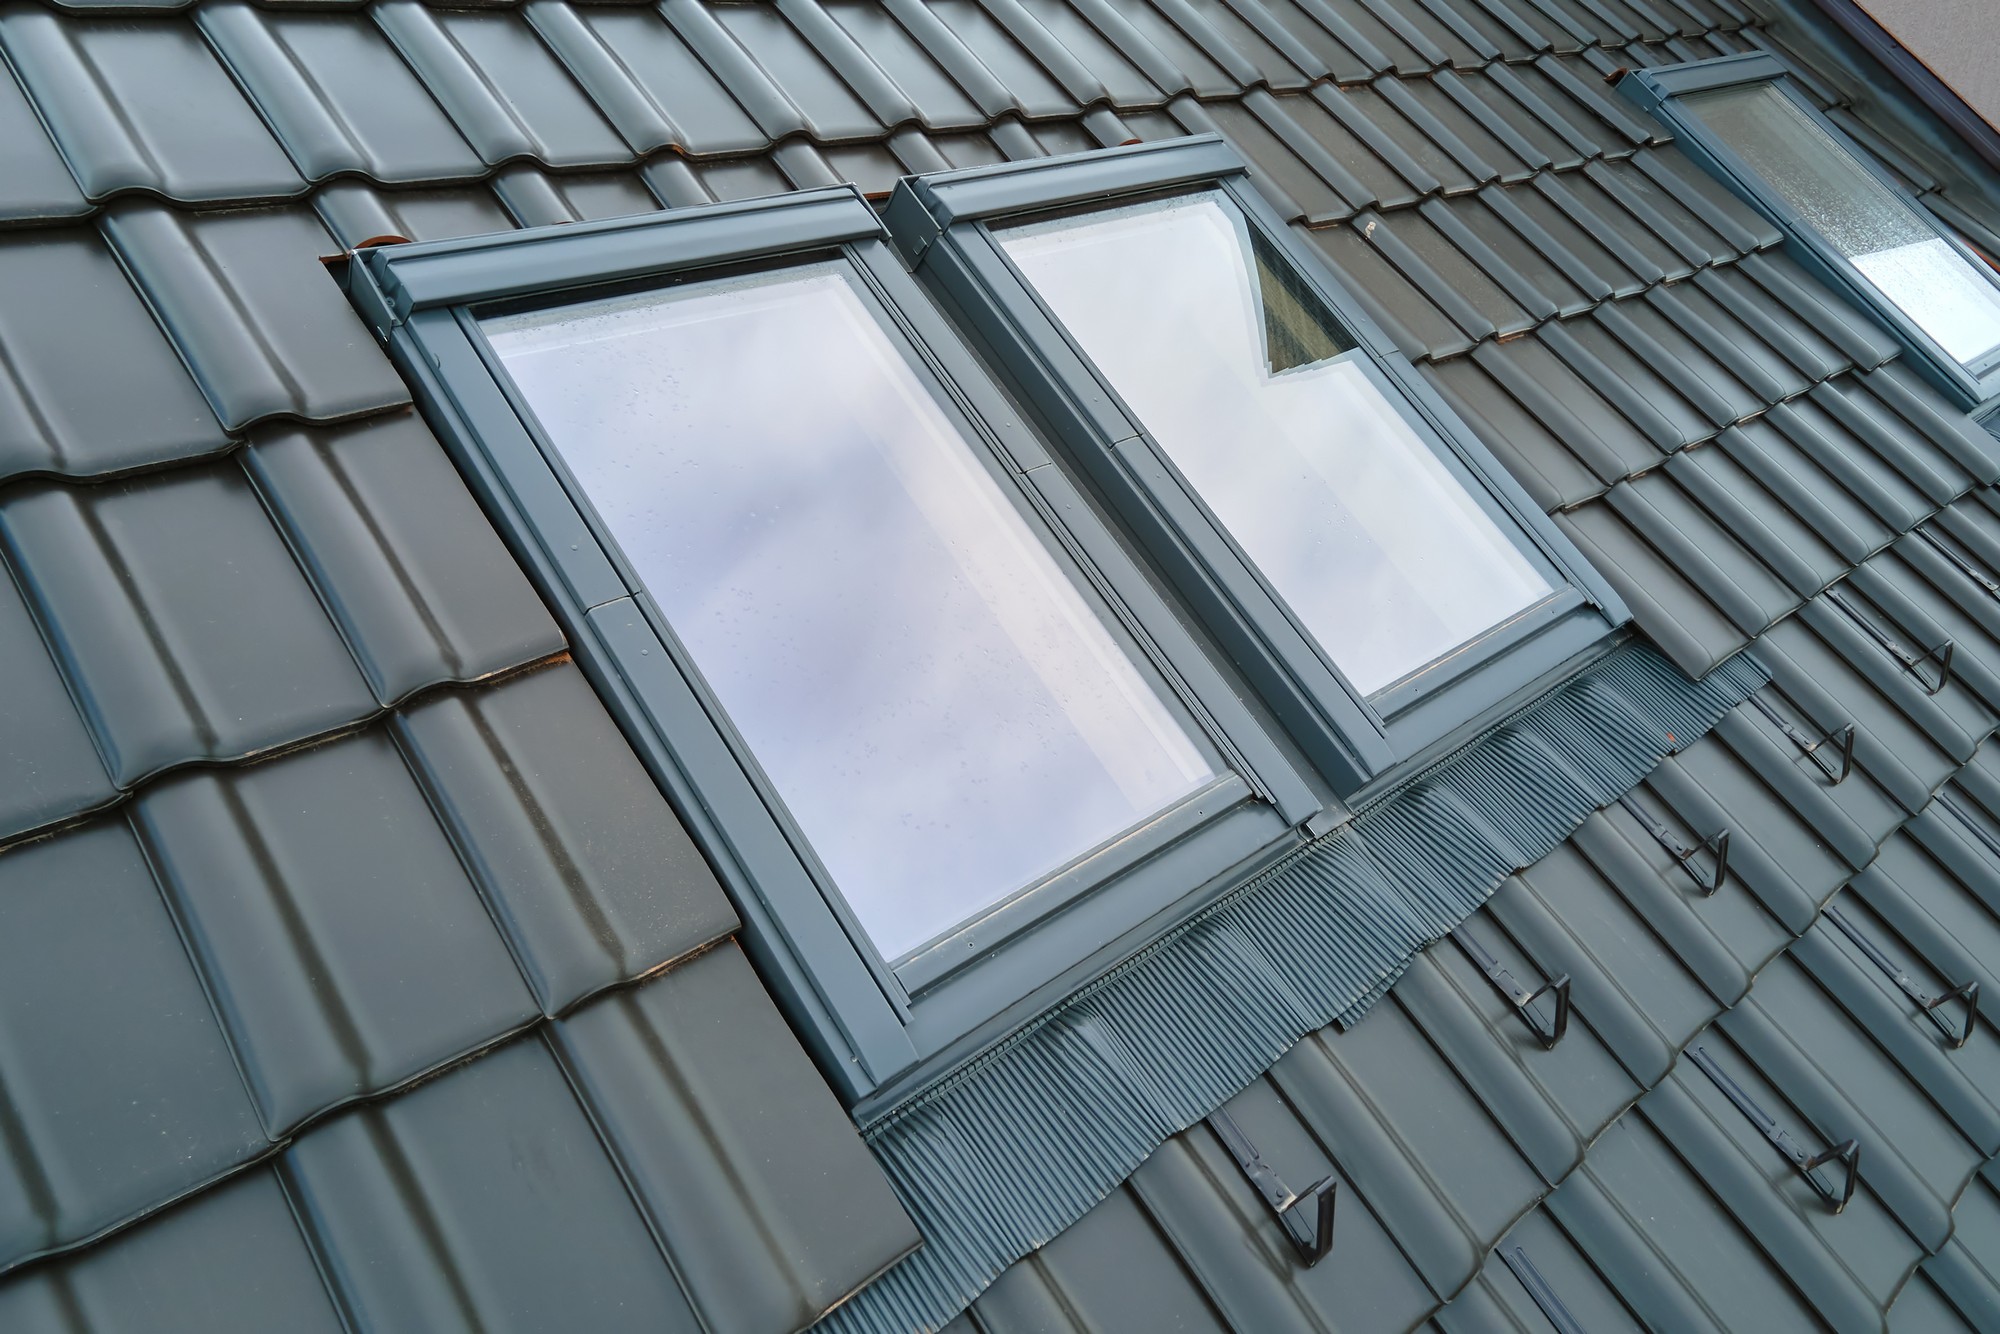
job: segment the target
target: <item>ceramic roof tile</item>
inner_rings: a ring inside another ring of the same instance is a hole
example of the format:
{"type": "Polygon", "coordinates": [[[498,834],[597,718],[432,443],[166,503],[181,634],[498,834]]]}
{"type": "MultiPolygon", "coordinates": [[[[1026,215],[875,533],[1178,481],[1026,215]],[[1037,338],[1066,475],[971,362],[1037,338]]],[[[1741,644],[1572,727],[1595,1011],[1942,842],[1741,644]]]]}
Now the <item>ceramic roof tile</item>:
{"type": "Polygon", "coordinates": [[[358,173],[383,182],[431,182],[480,176],[485,167],[377,28],[344,15],[267,13],[235,0],[197,9],[195,22],[252,97],[306,178],[316,181],[344,173],[358,173]]]}
{"type": "MultiPolygon", "coordinates": [[[[815,3],[792,6],[794,10],[813,10],[830,22],[911,108],[922,124],[933,130],[984,128],[989,117],[978,102],[899,20],[889,7],[862,0],[819,0],[815,3]]],[[[825,49],[823,39],[815,38],[815,44],[825,49]]]]}
{"type": "Polygon", "coordinates": [[[1473,340],[1449,320],[1383,252],[1363,238],[1361,227],[1347,225],[1312,230],[1307,235],[1344,283],[1408,357],[1448,356],[1468,350],[1473,340]]]}
{"type": "Polygon", "coordinates": [[[396,731],[546,1012],[557,1014],[596,990],[637,977],[713,942],[735,927],[735,917],[709,869],[577,670],[563,665],[511,679],[491,690],[439,693],[398,715],[396,731]]]}
{"type": "Polygon", "coordinates": [[[274,415],[330,421],[408,402],[408,389],[375,348],[359,319],[318,260],[335,246],[309,210],[299,208],[185,215],[148,202],[115,206],[104,218],[104,230],[220,419],[233,430],[274,415]]]}
{"type": "Polygon", "coordinates": [[[379,702],[390,703],[441,680],[469,682],[559,651],[564,641],[547,612],[500,544],[434,439],[415,414],[393,414],[342,428],[275,427],[257,433],[243,463],[364,671],[379,702]]]}
{"type": "Polygon", "coordinates": [[[495,196],[484,186],[423,190],[379,190],[356,179],[332,181],[314,194],[314,205],[323,223],[342,247],[353,248],[382,237],[403,237],[417,242],[506,231],[514,224],[495,196]]]}
{"type": "Polygon", "coordinates": [[[378,706],[240,469],[228,463],[87,489],[36,483],[17,485],[0,498],[0,538],[105,758],[121,787],[174,764],[246,755],[351,723],[378,706]]]}
{"type": "Polygon", "coordinates": [[[75,217],[87,213],[89,206],[11,71],[0,71],[0,136],[0,223],[75,217]]]}
{"type": "Polygon", "coordinates": [[[6,1129],[0,1155],[0,1268],[85,1239],[137,1212],[195,1188],[269,1148],[226,1045],[137,843],[115,815],[77,831],[0,853],[0,1072],[4,1072],[6,1129]]]}
{"type": "Polygon", "coordinates": [[[494,181],[494,191],[520,225],[527,227],[619,217],[658,210],[662,205],[633,172],[547,174],[534,166],[517,163],[501,170],[494,181]]]}
{"type": "Polygon", "coordinates": [[[147,1330],[162,1334],[250,1334],[278,1327],[307,1334],[339,1334],[343,1325],[290,1213],[286,1198],[273,1173],[267,1168],[245,1172],[112,1244],[37,1268],[14,1283],[0,1287],[0,1324],[20,1334],[69,1334],[79,1328],[101,1331],[147,1330]]]}
{"type": "Polygon", "coordinates": [[[230,442],[102,240],[88,230],[56,229],[0,237],[0,477],[37,472],[79,476],[99,475],[225,450],[230,442]],[[120,374],[107,378],[95,370],[107,359],[120,366],[120,374]]]}
{"type": "Polygon", "coordinates": [[[597,1124],[613,1147],[642,1207],[679,1262],[691,1299],[710,1329],[789,1331],[810,1322],[850,1295],[858,1276],[874,1275],[921,1240],[811,1064],[768,1002],[745,957],[726,943],[637,989],[622,990],[590,1004],[556,1026],[555,1045],[597,1124]],[[707,1201],[735,1196],[739,1208],[719,1212],[707,1201]]]}
{"type": "Polygon", "coordinates": [[[0,577],[0,675],[11,687],[0,699],[0,840],[53,823],[110,801],[116,792],[34,622],[11,577],[0,577]]]}
{"type": "Polygon", "coordinates": [[[1188,102],[1176,103],[1174,113],[1193,132],[1221,132],[1252,165],[1252,175],[1286,214],[1313,223],[1347,218],[1372,198],[1374,192],[1286,112],[1287,104],[1299,104],[1305,99],[1254,92],[1240,104],[1220,103],[1209,106],[1188,102]]]}
{"type": "Polygon", "coordinates": [[[284,1155],[281,1171],[321,1265],[344,1307],[373,1329],[523,1331],[578,1325],[598,1330],[697,1330],[698,1324],[609,1157],[546,1046],[532,1038],[517,1042],[402,1096],[343,1116],[305,1136],[284,1155]]]}
{"type": "Polygon", "coordinates": [[[631,161],[633,154],[522,17],[510,11],[433,11],[412,0],[385,0],[372,8],[373,17],[481,157],[491,166],[528,156],[553,166],[612,165],[631,161]]]}
{"type": "MultiPolygon", "coordinates": [[[[1119,5],[1107,0],[1078,0],[1078,8],[1107,39],[1115,42],[1158,88],[1170,93],[1191,92],[1201,96],[1231,96],[1266,77],[1249,55],[1235,47],[1192,5],[1184,3],[1119,5]]],[[[1288,74],[1276,74],[1281,82],[1288,74]]]]}
{"type": "MultiPolygon", "coordinates": [[[[1103,88],[1070,60],[1063,62],[1082,84],[1081,96],[1025,49],[986,8],[961,0],[948,0],[944,3],[925,5],[895,3],[888,6],[899,20],[961,87],[970,93],[990,118],[1010,109],[1029,118],[1075,116],[1092,96],[1103,96],[1103,88]]],[[[1057,44],[1051,39],[1046,45],[1053,56],[1057,44]]]]}
{"type": "MultiPolygon", "coordinates": [[[[802,132],[821,142],[875,139],[889,127],[912,117],[915,110],[885,87],[852,88],[822,50],[818,50],[774,7],[737,3],[671,4],[666,10],[669,21],[756,120],[771,141],[802,132]]],[[[867,66],[853,62],[856,76],[867,66]]]]}
{"type": "Polygon", "coordinates": [[[390,737],[380,729],[248,768],[194,771],[148,786],[131,814],[218,1008],[266,1126],[275,1139],[330,1106],[401,1083],[525,1024],[539,1013],[464,870],[390,737]]]}
{"type": "Polygon", "coordinates": [[[300,193],[303,183],[280,147],[218,63],[192,24],[180,19],[90,19],[61,16],[36,6],[15,3],[0,11],[0,39],[85,194],[95,201],[126,191],[146,191],[189,202],[283,197],[300,193]]]}
{"type": "Polygon", "coordinates": [[[1298,91],[1329,72],[1324,63],[1284,30],[1258,3],[1218,3],[1214,0],[1153,0],[1153,7],[1166,14],[1220,60],[1233,56],[1247,62],[1255,72],[1245,85],[1261,85],[1274,90],[1298,91]]]}

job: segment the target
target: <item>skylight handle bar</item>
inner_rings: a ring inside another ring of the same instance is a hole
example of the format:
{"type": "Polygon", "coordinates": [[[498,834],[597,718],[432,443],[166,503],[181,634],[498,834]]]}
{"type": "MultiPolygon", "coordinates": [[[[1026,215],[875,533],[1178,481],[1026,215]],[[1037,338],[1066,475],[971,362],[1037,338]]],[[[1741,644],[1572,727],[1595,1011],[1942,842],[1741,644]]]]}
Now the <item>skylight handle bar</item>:
{"type": "Polygon", "coordinates": [[[1948,638],[1938,645],[1920,654],[1915,653],[1888,634],[1858,608],[1839,590],[1829,588],[1824,595],[1869,635],[1923,685],[1927,696],[1935,696],[1942,692],[1951,680],[1951,669],[1955,651],[1955,640],[1948,638]],[[1927,680],[1923,669],[1925,664],[1932,661],[1937,662],[1937,678],[1934,684],[1927,680]]]}
{"type": "Polygon", "coordinates": [[[1338,1183],[1330,1174],[1302,1192],[1293,1192],[1262,1157],[1256,1147],[1226,1111],[1219,1108],[1207,1118],[1212,1130],[1236,1159],[1242,1171],[1278,1219],[1306,1268],[1313,1267],[1331,1251],[1338,1183]]]}
{"type": "Polygon", "coordinates": [[[1860,1152],[1858,1141],[1850,1138],[1811,1156],[1731,1078],[1701,1046],[1688,1048],[1687,1056],[1737,1108],[1793,1165],[1796,1171],[1836,1214],[1840,1214],[1851,1200],[1857,1184],[1860,1152]],[[1832,1162],[1841,1162],[1846,1169],[1843,1181],[1838,1191],[1826,1184],[1817,1172],[1818,1168],[1832,1162]]]}
{"type": "Polygon", "coordinates": [[[1523,1248],[1518,1245],[1499,1249],[1500,1258],[1517,1279],[1557,1334],[1587,1334],[1585,1328],[1571,1313],[1558,1295],[1532,1262],[1523,1248]]]}
{"type": "Polygon", "coordinates": [[[1544,1050],[1554,1048],[1566,1034],[1571,1008],[1571,980],[1569,974],[1562,974],[1532,992],[1510,973],[1465,927],[1461,926],[1450,933],[1453,940],[1473,963],[1480,968],[1496,991],[1509,1001],[1544,1050]],[[1555,1009],[1552,1022],[1545,1028],[1533,1006],[1543,995],[1553,995],[1555,1009]]]}
{"type": "Polygon", "coordinates": [[[1731,832],[1727,827],[1692,847],[1683,843],[1666,824],[1650,815],[1631,795],[1619,797],[1619,804],[1638,821],[1671,856],[1692,881],[1703,896],[1713,896],[1727,882],[1729,845],[1731,832]],[[1705,878],[1695,866],[1694,859],[1704,851],[1710,853],[1715,861],[1712,875],[1705,878]]]}
{"type": "Polygon", "coordinates": [[[1920,986],[1850,919],[1838,908],[1830,905],[1824,911],[1827,918],[1860,949],[1869,960],[1919,1006],[1924,1016],[1945,1038],[1953,1050],[1962,1048],[1973,1033],[1978,1017],[1979,982],[1974,979],[1934,997],[1920,986]],[[1953,1000],[1963,1000],[1967,1007],[1963,1024],[1956,1028],[1938,1011],[1953,1000]]]}
{"type": "Polygon", "coordinates": [[[1791,741],[1803,752],[1827,778],[1829,786],[1839,786],[1849,775],[1853,766],[1855,725],[1851,722],[1827,731],[1816,738],[1809,732],[1789,722],[1760,691],[1750,696],[1751,702],[1791,741]],[[1830,758],[1820,753],[1831,745],[1834,755],[1830,758]]]}

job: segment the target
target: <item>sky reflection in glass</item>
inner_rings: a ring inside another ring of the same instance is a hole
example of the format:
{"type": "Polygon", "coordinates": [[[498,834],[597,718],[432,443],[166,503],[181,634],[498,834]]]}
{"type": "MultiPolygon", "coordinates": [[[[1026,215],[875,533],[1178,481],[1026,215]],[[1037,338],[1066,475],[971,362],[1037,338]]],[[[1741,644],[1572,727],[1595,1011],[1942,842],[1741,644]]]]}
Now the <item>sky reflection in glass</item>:
{"type": "Polygon", "coordinates": [[[2000,345],[2000,287],[1966,260],[1915,212],[1915,208],[1863,167],[1850,152],[1771,83],[1685,95],[1684,102],[1766,182],[1770,189],[1857,267],[1868,282],[1962,364],[1973,362],[2000,345]]]}
{"type": "Polygon", "coordinates": [[[829,263],[488,320],[484,328],[506,367],[877,947],[893,960],[1152,815],[1215,777],[1207,760],[896,351],[838,263],[829,263]]]}
{"type": "Polygon", "coordinates": [[[1255,255],[1244,220],[1227,199],[1213,193],[1146,203],[1014,228],[1000,235],[1005,250],[1328,657],[1361,692],[1374,693],[1549,595],[1551,587],[1428,448],[1365,373],[1351,342],[1278,258],[1255,255]]]}

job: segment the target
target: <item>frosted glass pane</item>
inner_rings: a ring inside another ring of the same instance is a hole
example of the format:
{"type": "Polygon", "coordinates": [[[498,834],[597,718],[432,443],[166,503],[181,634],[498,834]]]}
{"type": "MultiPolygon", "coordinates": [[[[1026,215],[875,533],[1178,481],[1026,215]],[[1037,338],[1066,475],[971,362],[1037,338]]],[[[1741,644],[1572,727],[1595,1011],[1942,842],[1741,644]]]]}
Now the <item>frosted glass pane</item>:
{"type": "Polygon", "coordinates": [[[1243,219],[1224,196],[1203,194],[1022,226],[1001,234],[1002,246],[1324,652],[1359,690],[1372,694],[1548,596],[1551,587],[1413,430],[1350,353],[1351,340],[1275,256],[1257,255],[1243,219]]]}
{"type": "Polygon", "coordinates": [[[486,322],[493,347],[879,950],[895,958],[1141,822],[1214,777],[1209,762],[899,355],[838,264],[697,284],[486,322]]]}
{"type": "Polygon", "coordinates": [[[1973,362],[2000,345],[2000,286],[1952,247],[1906,201],[1867,170],[1849,151],[1773,84],[1763,83],[1684,96],[1681,101],[1763,178],[1768,187],[1849,260],[1876,289],[1962,364],[1973,362]]]}

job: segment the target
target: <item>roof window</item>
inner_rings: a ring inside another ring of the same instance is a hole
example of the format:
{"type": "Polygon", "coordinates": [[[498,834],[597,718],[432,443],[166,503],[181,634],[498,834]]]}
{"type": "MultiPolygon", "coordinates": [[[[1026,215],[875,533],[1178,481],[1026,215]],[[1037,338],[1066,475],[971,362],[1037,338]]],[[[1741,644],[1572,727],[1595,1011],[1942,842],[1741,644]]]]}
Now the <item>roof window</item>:
{"type": "Polygon", "coordinates": [[[918,272],[1173,585],[1338,792],[1350,793],[1602,638],[1624,615],[1614,594],[1246,182],[1243,165],[1220,140],[1204,138],[905,180],[887,213],[891,228],[918,272]]]}
{"type": "Polygon", "coordinates": [[[1968,408],[2000,392],[2000,277],[1804,97],[1775,58],[1757,53],[1628,74],[1620,88],[1675,129],[1685,148],[1737,194],[1774,221],[1802,263],[1875,314],[1909,350],[1916,366],[1968,408]]]}

